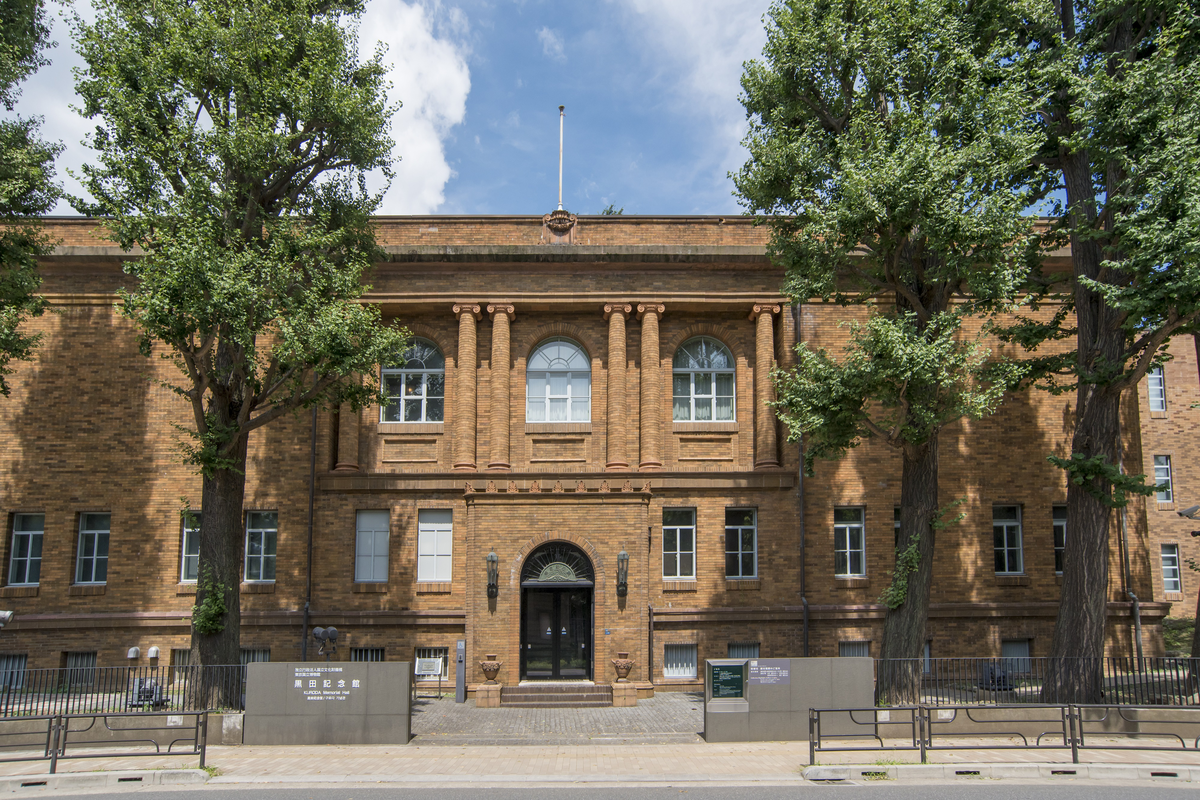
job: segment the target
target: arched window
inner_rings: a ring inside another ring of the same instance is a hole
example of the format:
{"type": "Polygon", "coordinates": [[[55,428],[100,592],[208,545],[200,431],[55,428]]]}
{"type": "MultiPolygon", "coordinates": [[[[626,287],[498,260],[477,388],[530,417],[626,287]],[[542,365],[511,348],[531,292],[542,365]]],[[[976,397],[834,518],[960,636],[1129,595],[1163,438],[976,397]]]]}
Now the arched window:
{"type": "Polygon", "coordinates": [[[581,347],[570,340],[557,338],[544,341],[527,360],[527,422],[590,422],[590,362],[581,347]]]}
{"type": "Polygon", "coordinates": [[[444,421],[445,358],[435,344],[425,339],[415,339],[403,354],[403,364],[397,367],[383,367],[382,372],[382,385],[387,401],[381,410],[381,422],[403,422],[407,423],[440,422],[444,421]]]}
{"type": "Polygon", "coordinates": [[[676,352],[673,362],[673,421],[733,421],[735,417],[734,363],[731,353],[724,345],[712,338],[700,337],[686,341],[676,352]]]}

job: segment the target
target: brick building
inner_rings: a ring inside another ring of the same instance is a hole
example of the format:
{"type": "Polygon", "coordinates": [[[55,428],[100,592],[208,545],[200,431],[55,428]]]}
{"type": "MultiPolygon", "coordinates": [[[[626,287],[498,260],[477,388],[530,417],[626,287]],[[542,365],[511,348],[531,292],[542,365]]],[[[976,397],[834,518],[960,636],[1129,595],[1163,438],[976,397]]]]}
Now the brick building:
{"type": "MultiPolygon", "coordinates": [[[[798,454],[770,412],[769,368],[792,365],[797,340],[835,349],[843,342],[846,310],[817,304],[791,308],[778,293],[784,275],[764,255],[766,231],[743,217],[582,217],[558,233],[539,217],[380,217],[377,232],[389,258],[373,273],[369,298],[417,337],[405,369],[382,368],[390,403],[356,412],[341,410],[282,419],[252,435],[246,497],[246,581],[242,586],[242,641],[246,659],[298,660],[307,600],[313,625],[336,625],[342,634],[337,658],[401,660],[450,652],[465,638],[470,684],[482,679],[476,661],[493,652],[504,662],[499,678],[611,678],[610,658],[625,650],[637,663],[630,678],[665,689],[695,686],[705,657],[877,654],[899,494],[899,458],[873,442],[801,479],[798,454]],[[316,463],[312,520],[309,510],[311,441],[316,463]],[[495,553],[496,592],[488,592],[488,556],[495,553]]],[[[45,336],[32,363],[17,365],[12,396],[0,402],[0,502],[7,524],[0,603],[18,616],[0,635],[0,654],[10,666],[118,665],[136,645],[140,664],[170,664],[187,645],[197,560],[182,508],[200,512],[200,480],[177,460],[175,423],[187,423],[189,410],[159,382],[173,377],[168,361],[140,356],[134,330],[114,309],[123,256],[88,220],[51,220],[62,246],[44,264],[44,291],[55,310],[30,324],[45,336]]],[[[993,418],[954,426],[941,437],[942,499],[965,498],[963,521],[939,534],[929,651],[934,657],[1046,653],[1057,607],[1056,544],[1066,483],[1044,456],[1067,448],[1074,399],[1035,393],[1012,398],[993,418]]],[[[1160,622],[1178,596],[1163,592],[1158,528],[1146,528],[1166,512],[1137,503],[1128,510],[1124,539],[1114,522],[1109,649],[1128,654],[1133,630],[1125,582],[1139,596],[1146,653],[1162,652],[1160,622]]],[[[1144,401],[1126,413],[1129,464],[1150,463],[1158,421],[1144,401]]],[[[1198,390],[1194,358],[1168,364],[1169,415],[1183,421],[1198,390]]],[[[1183,492],[1182,452],[1172,454],[1183,492]]]]}

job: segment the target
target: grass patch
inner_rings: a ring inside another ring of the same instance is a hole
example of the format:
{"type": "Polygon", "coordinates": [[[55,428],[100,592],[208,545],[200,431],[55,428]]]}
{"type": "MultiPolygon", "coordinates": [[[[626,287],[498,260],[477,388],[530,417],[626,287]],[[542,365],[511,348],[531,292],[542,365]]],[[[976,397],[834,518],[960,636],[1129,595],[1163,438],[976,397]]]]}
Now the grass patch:
{"type": "Polygon", "coordinates": [[[223,774],[221,769],[216,766],[207,765],[209,766],[198,767],[207,773],[210,778],[219,776],[223,774]]]}
{"type": "Polygon", "coordinates": [[[1169,617],[1163,620],[1163,633],[1165,650],[1182,652],[1186,654],[1190,653],[1195,627],[1195,618],[1189,617],[1169,617]]]}

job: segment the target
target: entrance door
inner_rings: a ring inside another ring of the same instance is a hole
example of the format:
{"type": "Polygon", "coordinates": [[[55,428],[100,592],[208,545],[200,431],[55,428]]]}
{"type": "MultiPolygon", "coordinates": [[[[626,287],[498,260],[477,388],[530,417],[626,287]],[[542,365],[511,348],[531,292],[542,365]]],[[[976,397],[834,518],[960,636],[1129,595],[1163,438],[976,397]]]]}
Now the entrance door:
{"type": "Polygon", "coordinates": [[[592,590],[588,588],[567,588],[555,589],[527,588],[523,590],[521,644],[522,666],[522,678],[532,680],[586,680],[591,678],[592,644],[592,590]]]}

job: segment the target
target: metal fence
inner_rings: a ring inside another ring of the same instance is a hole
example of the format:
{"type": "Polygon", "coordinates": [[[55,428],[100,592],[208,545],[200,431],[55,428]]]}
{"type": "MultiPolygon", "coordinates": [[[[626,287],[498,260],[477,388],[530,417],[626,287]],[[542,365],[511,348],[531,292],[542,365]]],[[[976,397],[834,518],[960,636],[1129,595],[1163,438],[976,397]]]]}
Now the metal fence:
{"type": "MultiPolygon", "coordinates": [[[[1056,697],[1046,681],[1055,665],[1052,658],[1015,657],[1011,658],[945,658],[876,660],[876,685],[909,683],[918,687],[915,696],[906,697],[907,703],[939,706],[975,704],[1060,704],[1071,698],[1056,697]]],[[[1106,657],[1099,659],[1070,659],[1096,672],[1101,686],[1101,701],[1106,704],[1188,706],[1200,705],[1200,659],[1106,657]]]]}
{"type": "Polygon", "coordinates": [[[8,671],[0,691],[0,718],[61,715],[174,711],[179,712],[195,712],[209,710],[244,710],[246,668],[240,665],[215,665],[210,666],[128,667],[95,667],[84,669],[26,669],[8,671]]]}
{"type": "Polygon", "coordinates": [[[94,758],[117,758],[164,755],[198,755],[200,767],[205,767],[208,712],[133,712],[86,714],[37,715],[0,721],[0,763],[49,760],[49,774],[55,774],[59,760],[94,758]]]}

